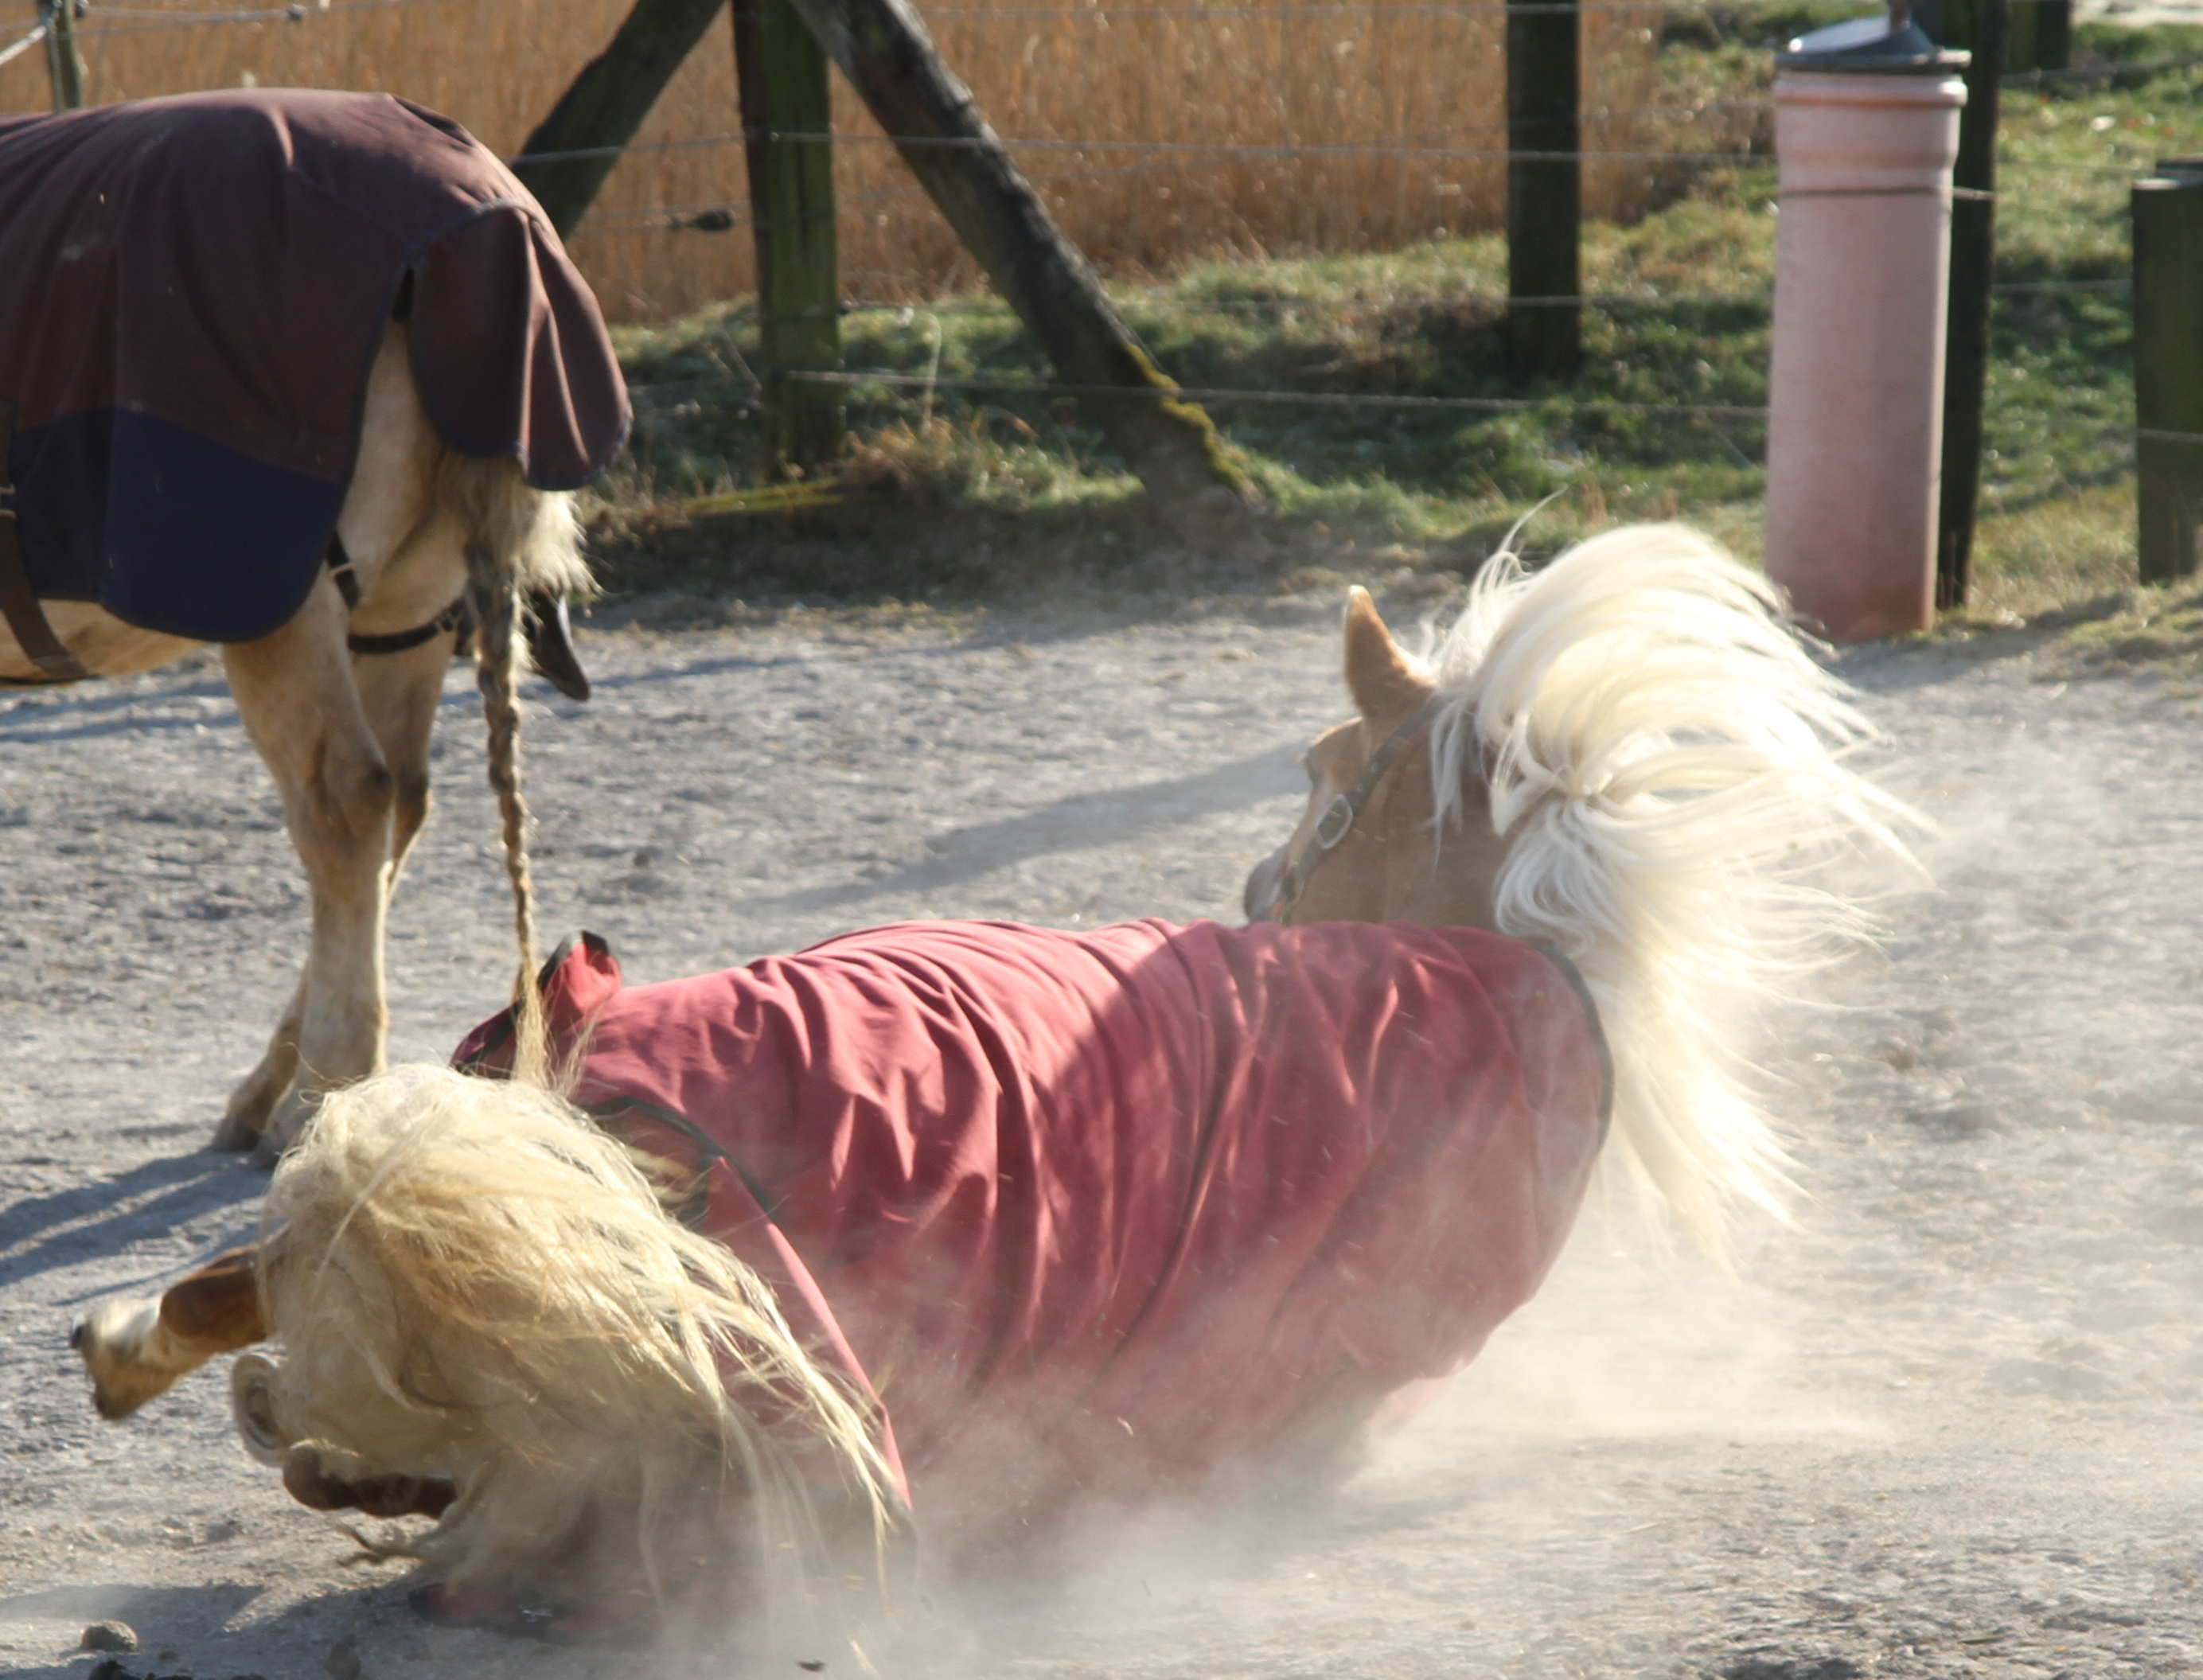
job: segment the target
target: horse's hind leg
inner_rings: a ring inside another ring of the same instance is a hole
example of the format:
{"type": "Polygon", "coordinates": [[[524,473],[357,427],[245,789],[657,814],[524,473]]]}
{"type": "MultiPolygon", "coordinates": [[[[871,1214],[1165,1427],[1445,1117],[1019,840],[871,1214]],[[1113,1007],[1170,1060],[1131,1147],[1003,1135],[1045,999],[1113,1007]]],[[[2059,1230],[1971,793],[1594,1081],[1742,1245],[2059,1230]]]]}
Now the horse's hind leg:
{"type": "Polygon", "coordinates": [[[295,1134],[315,1093],[380,1070],[387,1028],[381,946],[397,783],[362,705],[346,643],[347,612],[334,583],[324,579],[294,619],[269,637],[226,649],[226,664],[242,722],[281,790],[288,830],[308,875],[313,911],[309,957],[294,1003],[262,1064],[238,1091],[219,1139],[243,1128],[280,1144],[295,1134]],[[251,1112],[292,1056],[295,1071],[263,1116],[251,1112]]]}
{"type": "Polygon", "coordinates": [[[276,1104],[292,1086],[299,1062],[298,1035],[305,1008],[307,991],[306,973],[304,970],[260,1063],[231,1093],[224,1116],[208,1147],[215,1151],[244,1151],[255,1147],[276,1104]]]}
{"type": "Polygon", "coordinates": [[[266,1336],[254,1270],[257,1250],[247,1248],[229,1252],[172,1287],[158,1300],[109,1302],[77,1324],[70,1337],[93,1379],[95,1408],[110,1420],[127,1417],[215,1356],[256,1343],[266,1336]]]}
{"type": "Polygon", "coordinates": [[[393,778],[394,799],[387,894],[394,895],[400,871],[430,810],[430,749],[432,731],[454,649],[454,638],[440,635],[427,645],[396,654],[362,656],[355,663],[355,680],[367,719],[393,778]]]}

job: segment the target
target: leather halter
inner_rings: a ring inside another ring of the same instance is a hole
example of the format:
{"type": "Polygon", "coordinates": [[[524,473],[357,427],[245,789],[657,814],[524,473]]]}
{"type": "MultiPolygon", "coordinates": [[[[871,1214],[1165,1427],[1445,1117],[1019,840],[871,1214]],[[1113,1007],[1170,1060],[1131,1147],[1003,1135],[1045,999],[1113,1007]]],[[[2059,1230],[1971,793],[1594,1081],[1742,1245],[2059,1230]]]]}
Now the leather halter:
{"type": "Polygon", "coordinates": [[[1452,697],[1437,693],[1389,735],[1368,760],[1356,781],[1349,790],[1333,797],[1317,818],[1308,847],[1281,878],[1255,920],[1279,920],[1292,909],[1317,868],[1350,834],[1366,803],[1409,742],[1436,717],[1452,697]]]}

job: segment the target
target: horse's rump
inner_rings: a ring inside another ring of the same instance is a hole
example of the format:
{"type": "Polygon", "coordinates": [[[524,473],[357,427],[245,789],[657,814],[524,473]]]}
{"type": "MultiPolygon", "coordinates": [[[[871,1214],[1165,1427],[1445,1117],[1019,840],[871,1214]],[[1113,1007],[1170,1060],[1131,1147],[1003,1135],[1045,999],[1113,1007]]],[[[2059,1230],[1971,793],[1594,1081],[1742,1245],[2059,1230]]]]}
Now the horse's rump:
{"type": "MultiPolygon", "coordinates": [[[[790,1319],[829,1362],[857,1365],[885,1403],[921,1530],[954,1550],[1013,1540],[1076,1507],[1228,1493],[1368,1412],[1387,1393],[1456,1370],[1542,1280],[1568,1232],[1598,1147],[1607,1094],[1598,1033],[1563,970],[1531,948],[1479,930],[1345,924],[1239,928],[1145,922],[1084,934],[990,923],[913,924],[875,930],[724,973],[625,990],[603,944],[586,940],[556,963],[547,1001],[559,1041],[584,1046],[576,1098],[647,1151],[700,1170],[686,1213],[771,1282],[790,1319]]],[[[503,1017],[470,1037],[461,1059],[496,1059],[503,1017]]]]}
{"type": "Polygon", "coordinates": [[[625,390],[596,304],[518,180],[457,125],[386,95],[263,90],[182,96],[0,122],[0,421],[14,419],[8,454],[21,550],[32,591],[42,598],[93,601],[130,624],[195,640],[251,640],[290,619],[312,585],[350,483],[372,360],[394,306],[409,306],[416,386],[443,442],[467,457],[517,456],[535,488],[572,489],[599,473],[623,442],[629,418],[625,390]]]}

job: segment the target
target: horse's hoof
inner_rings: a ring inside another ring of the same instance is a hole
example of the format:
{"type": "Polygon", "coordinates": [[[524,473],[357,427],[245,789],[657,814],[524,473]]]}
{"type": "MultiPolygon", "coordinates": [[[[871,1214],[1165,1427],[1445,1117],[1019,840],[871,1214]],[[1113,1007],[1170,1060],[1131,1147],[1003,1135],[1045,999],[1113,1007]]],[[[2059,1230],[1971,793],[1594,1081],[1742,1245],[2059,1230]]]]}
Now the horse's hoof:
{"type": "Polygon", "coordinates": [[[263,1465],[281,1468],[288,1446],[275,1418],[274,1386],[278,1367],[265,1356],[249,1353],[241,1354],[231,1368],[231,1397],[233,1419],[239,1438],[248,1455],[263,1465]]]}
{"type": "Polygon", "coordinates": [[[158,1324],[159,1300],[105,1302],[72,1326],[69,1344],[80,1356],[92,1381],[94,1409],[108,1421],[121,1421],[173,1385],[176,1376],[151,1365],[144,1357],[145,1345],[158,1324]]]}
{"type": "Polygon", "coordinates": [[[206,1146],[208,1151],[218,1152],[242,1152],[255,1149],[263,1134],[234,1112],[225,1114],[206,1146]]]}
{"type": "Polygon", "coordinates": [[[286,1150],[286,1145],[272,1129],[258,1135],[251,1146],[250,1165],[255,1170],[270,1173],[279,1165],[286,1150]]]}

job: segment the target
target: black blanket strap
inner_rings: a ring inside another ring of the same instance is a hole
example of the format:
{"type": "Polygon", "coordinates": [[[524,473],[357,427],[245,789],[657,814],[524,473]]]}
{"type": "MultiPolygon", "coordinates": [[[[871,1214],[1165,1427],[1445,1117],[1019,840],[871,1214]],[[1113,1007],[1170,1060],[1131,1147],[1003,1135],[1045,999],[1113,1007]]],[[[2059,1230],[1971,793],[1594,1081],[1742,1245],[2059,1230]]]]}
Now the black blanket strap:
{"type": "Polygon", "coordinates": [[[361,599],[362,592],[352,562],[339,534],[333,529],[324,556],[325,563],[344,601],[347,612],[357,610],[361,599]]]}
{"type": "Polygon", "coordinates": [[[85,680],[94,675],[71,655],[54,633],[30,584],[18,541],[9,459],[16,404],[0,400],[0,612],[21,651],[42,673],[37,679],[8,679],[11,686],[25,682],[55,683],[85,680]]]}

